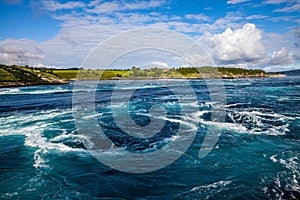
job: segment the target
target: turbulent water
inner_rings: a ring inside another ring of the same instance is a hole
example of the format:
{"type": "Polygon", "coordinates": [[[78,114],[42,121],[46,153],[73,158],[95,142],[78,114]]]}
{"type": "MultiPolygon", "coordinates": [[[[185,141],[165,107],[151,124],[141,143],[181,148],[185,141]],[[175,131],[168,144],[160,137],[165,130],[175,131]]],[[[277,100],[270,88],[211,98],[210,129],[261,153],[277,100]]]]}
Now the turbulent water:
{"type": "Polygon", "coordinates": [[[130,99],[129,109],[131,118],[137,125],[144,126],[151,123],[148,111],[153,103],[163,105],[167,112],[167,117],[157,118],[165,121],[163,129],[151,138],[128,137],[114,122],[112,112],[111,97],[114,90],[119,89],[119,103],[122,104],[122,93],[131,88],[133,81],[121,81],[117,89],[114,84],[118,81],[100,81],[94,98],[96,113],[86,117],[96,118],[104,132],[113,141],[116,146],[128,152],[143,153],[157,150],[177,139],[176,132],[182,123],[187,131],[195,131],[196,135],[191,145],[180,158],[168,166],[153,172],[136,174],[123,172],[110,168],[93,157],[84,144],[88,137],[76,129],[73,111],[82,105],[72,105],[72,94],[80,94],[83,98],[92,92],[92,88],[75,88],[73,82],[69,85],[39,86],[0,89],[0,199],[165,199],[300,199],[300,76],[280,78],[246,79],[223,80],[226,96],[226,105],[212,101],[205,80],[194,80],[189,82],[199,102],[192,101],[181,80],[136,81],[140,86],[130,99]],[[199,159],[199,151],[209,127],[220,128],[222,132],[216,144],[206,157],[199,159]],[[215,107],[226,111],[225,122],[211,121],[211,110],[215,107]],[[180,102],[170,88],[177,88],[187,100],[184,104],[180,102]],[[183,108],[190,110],[189,117],[180,115],[183,108]],[[162,87],[163,83],[168,83],[168,88],[162,87]]]}

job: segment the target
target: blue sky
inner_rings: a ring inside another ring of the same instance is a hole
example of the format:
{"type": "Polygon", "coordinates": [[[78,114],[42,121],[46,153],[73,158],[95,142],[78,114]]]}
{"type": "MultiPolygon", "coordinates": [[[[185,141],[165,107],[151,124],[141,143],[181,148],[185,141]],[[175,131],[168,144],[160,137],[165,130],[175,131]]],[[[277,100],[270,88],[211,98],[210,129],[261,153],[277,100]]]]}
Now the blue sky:
{"type": "MultiPolygon", "coordinates": [[[[114,35],[130,30],[146,27],[158,27],[177,31],[192,38],[206,49],[214,59],[217,65],[232,67],[259,68],[271,71],[294,69],[300,69],[300,55],[299,51],[300,25],[300,0],[267,0],[263,1],[237,0],[221,0],[217,1],[207,0],[162,0],[108,1],[104,0],[84,1],[20,0],[1,0],[0,6],[1,12],[0,17],[0,63],[7,64],[15,64],[56,67],[78,67],[91,50],[99,43],[114,35]]],[[[161,62],[159,59],[152,62],[161,62]]]]}

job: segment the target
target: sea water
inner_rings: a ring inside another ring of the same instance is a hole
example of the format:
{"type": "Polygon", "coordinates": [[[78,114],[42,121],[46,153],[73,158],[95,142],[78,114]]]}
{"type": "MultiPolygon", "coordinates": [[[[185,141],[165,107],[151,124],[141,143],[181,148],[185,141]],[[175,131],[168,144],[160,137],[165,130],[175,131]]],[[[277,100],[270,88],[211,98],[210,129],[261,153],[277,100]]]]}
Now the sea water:
{"type": "Polygon", "coordinates": [[[159,133],[150,138],[129,137],[114,122],[112,105],[111,98],[118,80],[100,81],[95,91],[91,88],[74,88],[74,81],[67,85],[50,85],[0,89],[0,199],[158,199],[300,199],[300,76],[279,78],[239,79],[221,80],[225,90],[225,105],[212,101],[211,94],[204,80],[193,80],[189,81],[197,101],[189,100],[190,94],[185,94],[185,85],[179,80],[152,80],[122,81],[118,83],[119,87],[118,103],[122,104],[122,92],[127,95],[126,91],[134,88],[132,83],[136,82],[140,87],[131,96],[129,106],[132,120],[139,126],[145,126],[151,123],[149,110],[153,104],[163,105],[167,112],[166,117],[155,116],[166,122],[159,133]],[[78,105],[72,104],[72,95],[77,94],[82,95],[84,104],[84,97],[91,92],[95,93],[94,105],[96,113],[91,113],[87,118],[96,118],[100,127],[116,146],[127,152],[144,153],[153,152],[178,139],[176,132],[182,123],[187,131],[195,131],[196,135],[192,143],[180,157],[171,164],[158,170],[146,173],[128,173],[116,170],[97,160],[87,149],[84,142],[89,139],[87,134],[80,134],[74,118],[74,111],[78,105]],[[207,156],[199,159],[199,151],[210,126],[221,129],[221,135],[207,156]],[[223,122],[210,120],[213,107],[224,110],[226,114],[223,122]],[[178,101],[177,96],[166,87],[162,87],[167,81],[168,87],[177,88],[187,100],[183,103],[178,101]],[[189,117],[182,116],[180,111],[184,108],[190,111],[189,117]]]}

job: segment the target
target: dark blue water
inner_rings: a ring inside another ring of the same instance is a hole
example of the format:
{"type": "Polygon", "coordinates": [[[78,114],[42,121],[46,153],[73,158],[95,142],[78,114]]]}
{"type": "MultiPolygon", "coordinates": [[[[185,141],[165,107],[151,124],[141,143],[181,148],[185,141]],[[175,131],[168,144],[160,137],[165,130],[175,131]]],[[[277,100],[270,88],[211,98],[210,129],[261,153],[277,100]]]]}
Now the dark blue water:
{"type": "MultiPolygon", "coordinates": [[[[160,119],[165,121],[164,127],[153,137],[146,139],[130,136],[120,129],[114,120],[110,101],[117,81],[101,81],[98,85],[94,101],[97,114],[89,116],[97,119],[103,132],[120,148],[129,152],[142,153],[159,150],[176,138],[176,132],[182,123],[187,132],[195,129],[196,135],[191,145],[181,157],[170,165],[156,171],[138,174],[122,172],[107,166],[92,156],[86,147],[84,141],[88,140],[87,135],[80,133],[76,127],[73,111],[85,104],[87,94],[93,92],[91,88],[74,88],[74,84],[66,85],[40,86],[0,89],[0,199],[7,199],[300,199],[300,77],[245,79],[223,80],[226,94],[226,104],[220,104],[212,101],[204,80],[190,81],[198,102],[192,100],[180,80],[136,81],[141,87],[133,93],[129,104],[130,116],[135,123],[142,127],[152,123],[148,112],[153,104],[163,105],[166,110],[166,117],[160,119]],[[220,128],[222,132],[217,143],[206,157],[199,159],[199,150],[209,127],[220,128]],[[226,111],[225,122],[211,121],[211,111],[214,106],[226,111]],[[187,99],[187,103],[181,104],[170,88],[175,88],[187,99]],[[72,105],[72,97],[74,93],[82,95],[82,105],[72,105]],[[192,117],[181,116],[181,112],[184,108],[189,110],[192,117]],[[168,88],[160,86],[168,82],[168,88]]],[[[132,81],[122,81],[119,88],[119,103],[122,103],[123,96],[132,85],[132,81]]]]}

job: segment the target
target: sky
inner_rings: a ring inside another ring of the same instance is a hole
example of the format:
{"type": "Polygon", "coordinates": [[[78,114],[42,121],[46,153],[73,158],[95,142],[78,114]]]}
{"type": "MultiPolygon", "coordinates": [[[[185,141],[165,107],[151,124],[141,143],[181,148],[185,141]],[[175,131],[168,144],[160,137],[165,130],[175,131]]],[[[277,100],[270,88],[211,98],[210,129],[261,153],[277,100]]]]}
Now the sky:
{"type": "MultiPolygon", "coordinates": [[[[46,0],[0,0],[0,63],[10,65],[28,65],[38,67],[55,67],[62,68],[79,67],[92,50],[99,44],[114,36],[133,30],[150,27],[166,29],[177,32],[191,38],[204,49],[212,58],[217,66],[232,67],[241,67],[251,69],[263,69],[267,71],[278,71],[300,69],[300,0],[177,0],[135,0],[127,1],[123,0],[115,1],[100,0],[84,1],[46,0]]],[[[162,58],[151,56],[152,62],[164,66],[172,66],[164,62],[162,58]]]]}

